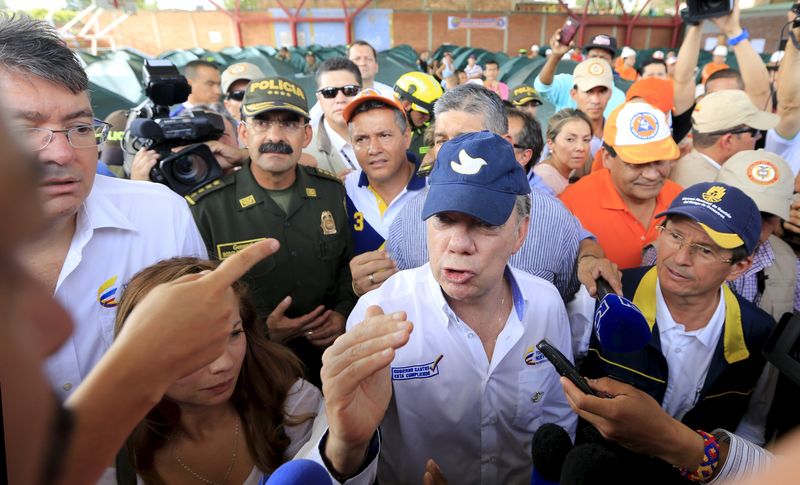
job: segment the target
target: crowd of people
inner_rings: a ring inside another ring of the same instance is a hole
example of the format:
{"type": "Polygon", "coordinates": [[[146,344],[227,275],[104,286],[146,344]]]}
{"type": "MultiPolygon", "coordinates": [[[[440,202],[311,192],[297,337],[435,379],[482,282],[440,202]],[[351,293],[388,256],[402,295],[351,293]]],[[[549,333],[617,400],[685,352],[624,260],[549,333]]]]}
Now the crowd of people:
{"type": "MultiPolygon", "coordinates": [[[[0,208],[7,229],[1,234],[0,378],[9,482],[261,484],[285,463],[304,458],[317,463],[333,483],[528,484],[553,463],[536,463],[539,431],[556,424],[582,458],[555,464],[562,483],[718,483],[766,470],[776,460],[767,449],[799,423],[791,404],[800,391],[790,375],[766,360],[764,351],[777,320],[800,309],[800,200],[795,195],[800,167],[800,22],[787,24],[792,36],[772,73],[751,45],[736,4],[730,13],[710,20],[728,40],[695,84],[703,23],[688,25],[678,52],[658,52],[637,66],[636,52],[603,33],[579,48],[553,32],[541,71],[531,85],[509,86],[499,80],[499,63],[470,57],[461,72],[448,52],[434,60],[427,51],[392,87],[378,82],[378,52],[366,41],[355,41],[343,57],[307,58],[317,91],[308,92],[291,79],[266,75],[252,63],[219,66],[199,59],[183,67],[192,93],[169,111],[173,119],[215,112],[225,126],[219,139],[205,142],[223,173],[180,196],[150,176],[164,154],[146,144],[126,157],[107,137],[129,124],[127,112],[114,113],[104,122],[93,117],[86,71],[52,27],[24,16],[0,16],[1,145],[0,208]],[[640,313],[649,328],[646,346],[621,350],[594,331],[609,306],[600,302],[602,279],[640,313]],[[537,345],[546,339],[586,376],[592,395],[559,374],[537,345]],[[564,57],[579,61],[572,73],[556,73],[564,57]],[[547,102],[556,109],[546,120],[537,109],[547,102]],[[740,69],[724,64],[730,49],[740,69]]],[[[520,56],[540,56],[538,45],[520,56]]]]}

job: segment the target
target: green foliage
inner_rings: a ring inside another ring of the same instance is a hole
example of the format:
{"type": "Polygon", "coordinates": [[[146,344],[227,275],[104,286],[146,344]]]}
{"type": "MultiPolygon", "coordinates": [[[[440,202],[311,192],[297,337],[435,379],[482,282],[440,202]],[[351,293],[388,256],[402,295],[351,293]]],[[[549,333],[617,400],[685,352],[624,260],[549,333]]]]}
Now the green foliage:
{"type": "MultiPolygon", "coordinates": [[[[240,0],[240,10],[259,10],[265,8],[260,4],[263,3],[259,0],[240,0]]],[[[236,5],[236,0],[225,0],[224,3],[225,8],[229,10],[234,10],[236,5]]]]}

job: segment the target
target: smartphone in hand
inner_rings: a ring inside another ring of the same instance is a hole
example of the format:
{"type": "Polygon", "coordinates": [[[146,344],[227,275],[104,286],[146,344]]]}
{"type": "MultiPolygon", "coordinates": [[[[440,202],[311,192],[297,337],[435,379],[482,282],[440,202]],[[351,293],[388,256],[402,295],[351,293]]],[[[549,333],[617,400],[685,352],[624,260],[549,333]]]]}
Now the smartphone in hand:
{"type": "Polygon", "coordinates": [[[566,377],[580,390],[586,394],[593,395],[597,395],[589,386],[586,381],[575,368],[571,362],[556,348],[549,343],[545,338],[537,344],[537,347],[548,360],[552,363],[559,375],[566,377]]]}
{"type": "Polygon", "coordinates": [[[576,18],[572,17],[568,17],[561,29],[561,32],[559,38],[559,43],[566,46],[570,45],[576,34],[580,26],[580,22],[576,18]]]}

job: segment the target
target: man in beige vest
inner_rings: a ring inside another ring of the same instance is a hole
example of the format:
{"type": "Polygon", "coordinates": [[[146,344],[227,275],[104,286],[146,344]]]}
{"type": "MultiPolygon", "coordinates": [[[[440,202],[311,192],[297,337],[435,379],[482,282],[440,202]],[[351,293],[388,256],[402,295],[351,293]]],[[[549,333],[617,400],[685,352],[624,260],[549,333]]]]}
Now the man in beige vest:
{"type": "Polygon", "coordinates": [[[742,276],[731,282],[733,289],[742,296],[772,315],[777,322],[784,313],[800,308],[797,297],[798,266],[797,258],[789,245],[771,233],[780,225],[782,219],[788,219],[794,184],[793,174],[788,164],[778,155],[762,150],[746,150],[733,155],[722,167],[715,180],[738,188],[755,201],[762,217],[762,225],[760,242],[753,255],[753,264],[742,276]]]}
{"type": "Polygon", "coordinates": [[[318,122],[311,121],[314,136],[308,146],[303,149],[304,155],[300,163],[315,166],[343,177],[350,171],[359,171],[360,169],[350,138],[347,126],[342,115],[344,108],[361,90],[362,77],[357,65],[343,57],[333,57],[322,62],[316,72],[317,91],[316,96],[323,113],[318,122]],[[308,156],[313,157],[314,161],[309,161],[308,156]]]}
{"type": "Polygon", "coordinates": [[[709,94],[697,103],[692,116],[692,131],[694,150],[677,161],[673,167],[670,178],[681,186],[686,187],[702,182],[714,181],[722,165],[735,154],[744,150],[753,150],[756,142],[761,136],[761,130],[767,130],[775,127],[780,119],[777,115],[759,110],[743,90],[723,90],[709,94]]]}

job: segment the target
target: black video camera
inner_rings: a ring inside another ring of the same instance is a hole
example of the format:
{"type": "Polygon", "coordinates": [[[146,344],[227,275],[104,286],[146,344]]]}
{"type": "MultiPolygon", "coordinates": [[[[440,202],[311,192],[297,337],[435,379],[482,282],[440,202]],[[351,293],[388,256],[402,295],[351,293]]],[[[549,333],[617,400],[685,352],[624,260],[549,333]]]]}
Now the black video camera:
{"type": "Polygon", "coordinates": [[[186,195],[222,175],[222,169],[208,146],[202,142],[219,139],[226,129],[221,115],[200,110],[189,111],[170,117],[170,106],[185,102],[192,88],[171,61],[160,60],[145,60],[143,78],[145,93],[150,101],[139,108],[134,119],[129,122],[126,145],[136,150],[143,148],[155,150],[161,157],[150,173],[150,180],[164,184],[180,195],[186,195]],[[173,154],[173,149],[182,146],[187,147],[173,154]]]}
{"type": "Polygon", "coordinates": [[[696,24],[703,20],[725,16],[731,12],[734,4],[734,0],[686,0],[687,8],[681,10],[680,14],[684,22],[691,24],[696,24]]]}

